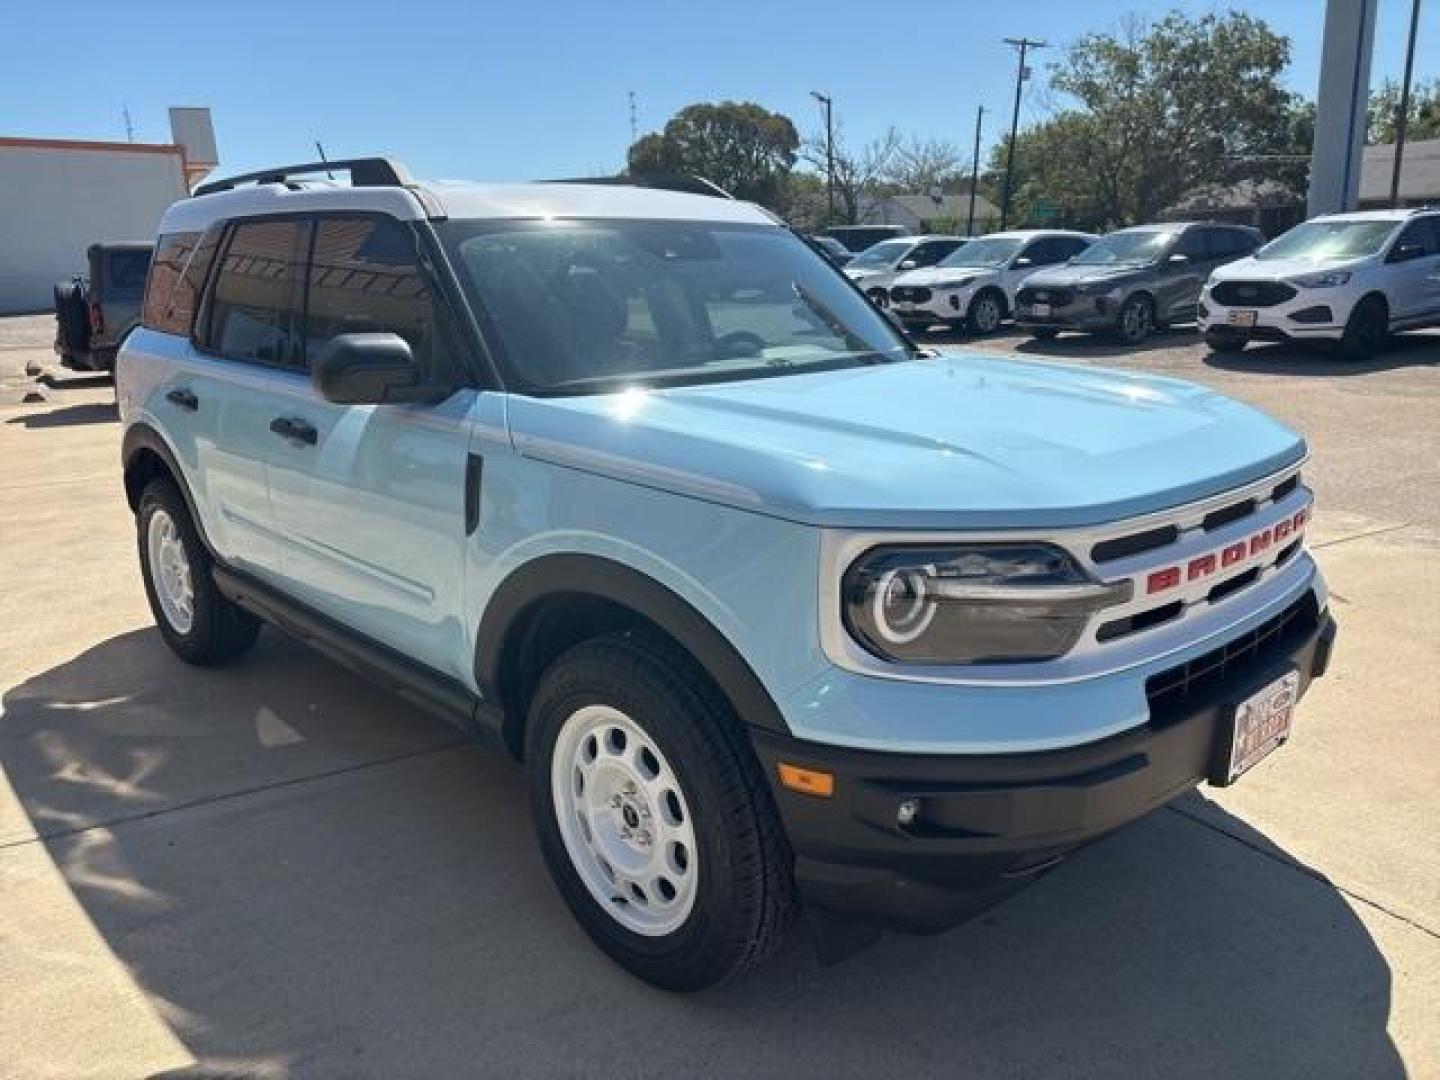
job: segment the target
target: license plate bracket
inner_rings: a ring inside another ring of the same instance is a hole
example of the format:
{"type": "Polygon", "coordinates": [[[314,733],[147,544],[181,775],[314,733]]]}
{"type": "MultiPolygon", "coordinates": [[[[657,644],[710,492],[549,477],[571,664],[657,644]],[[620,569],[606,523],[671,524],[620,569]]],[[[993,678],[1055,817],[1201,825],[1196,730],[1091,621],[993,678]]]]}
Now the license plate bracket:
{"type": "Polygon", "coordinates": [[[1210,781],[1212,785],[1222,787],[1230,785],[1289,739],[1295,706],[1299,695],[1299,671],[1293,667],[1282,675],[1225,711],[1218,731],[1210,781]]]}
{"type": "Polygon", "coordinates": [[[1228,312],[1228,321],[1229,325],[1240,328],[1252,328],[1256,325],[1258,312],[1252,309],[1235,309],[1228,312]]]}

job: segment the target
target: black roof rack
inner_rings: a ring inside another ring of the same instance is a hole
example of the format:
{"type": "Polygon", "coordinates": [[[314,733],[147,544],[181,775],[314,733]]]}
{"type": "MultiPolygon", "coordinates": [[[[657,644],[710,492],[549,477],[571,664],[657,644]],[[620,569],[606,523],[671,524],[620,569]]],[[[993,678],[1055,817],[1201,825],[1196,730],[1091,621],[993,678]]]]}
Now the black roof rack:
{"type": "Polygon", "coordinates": [[[265,184],[288,184],[292,178],[326,172],[340,171],[349,173],[351,185],[355,187],[396,186],[409,186],[414,182],[406,168],[400,163],[385,157],[373,157],[304,163],[271,168],[208,182],[200,185],[192,193],[197,196],[229,190],[246,183],[265,184]]]}
{"type": "Polygon", "coordinates": [[[734,198],[730,193],[716,184],[698,175],[639,174],[627,176],[583,177],[554,179],[546,182],[557,183],[589,184],[642,187],[728,199],[734,198]]]}

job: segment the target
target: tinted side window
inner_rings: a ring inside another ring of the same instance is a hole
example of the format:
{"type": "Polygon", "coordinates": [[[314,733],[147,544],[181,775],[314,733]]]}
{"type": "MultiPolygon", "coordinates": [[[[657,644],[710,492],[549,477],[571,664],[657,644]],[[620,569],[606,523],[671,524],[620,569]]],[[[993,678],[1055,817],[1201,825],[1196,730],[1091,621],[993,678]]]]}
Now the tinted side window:
{"type": "Polygon", "coordinates": [[[187,333],[188,325],[176,326],[170,316],[183,272],[201,236],[197,231],[171,234],[159,237],[146,284],[141,316],[142,325],[150,329],[173,333],[187,333]]]}
{"type": "Polygon", "coordinates": [[[145,286],[152,253],[147,251],[125,250],[106,253],[105,290],[116,293],[140,293],[145,286]]]}
{"type": "Polygon", "coordinates": [[[1060,261],[1064,261],[1074,257],[1088,248],[1091,242],[1085,239],[1077,237],[1068,237],[1058,240],[1060,252],[1060,261]]]}
{"type": "Polygon", "coordinates": [[[1190,229],[1182,234],[1174,249],[1174,253],[1185,255],[1193,260],[1202,260],[1208,257],[1208,246],[1205,240],[1205,233],[1209,230],[1199,229],[1190,229]]]}
{"type": "Polygon", "coordinates": [[[312,252],[306,320],[306,357],[313,361],[335,335],[359,332],[393,332],[406,340],[421,370],[443,380],[462,376],[455,363],[458,352],[443,317],[443,303],[435,296],[420,260],[417,237],[410,227],[394,219],[376,216],[319,218],[312,252]]]}
{"type": "Polygon", "coordinates": [[[1060,240],[1056,238],[1042,238],[1031,243],[1022,254],[1030,260],[1032,265],[1037,266],[1051,265],[1062,261],[1070,256],[1060,254],[1060,240]]]}
{"type": "Polygon", "coordinates": [[[298,366],[302,361],[302,276],[309,224],[296,220],[239,222],[231,232],[210,298],[208,345],[226,357],[275,365],[298,366]]]}
{"type": "Polygon", "coordinates": [[[958,242],[952,241],[930,241],[917,246],[907,258],[914,261],[917,267],[929,267],[934,265],[958,248],[958,242]]]}

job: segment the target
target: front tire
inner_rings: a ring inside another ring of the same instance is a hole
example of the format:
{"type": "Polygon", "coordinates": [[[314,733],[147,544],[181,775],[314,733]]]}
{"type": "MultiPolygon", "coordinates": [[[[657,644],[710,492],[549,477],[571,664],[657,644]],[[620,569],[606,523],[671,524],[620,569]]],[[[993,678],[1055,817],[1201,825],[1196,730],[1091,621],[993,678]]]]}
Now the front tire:
{"type": "Polygon", "coordinates": [[[1389,331],[1388,307],[1381,297],[1373,295],[1364,298],[1352,311],[1339,342],[1339,352],[1343,358],[1356,362],[1368,360],[1384,347],[1389,331]]]}
{"type": "Polygon", "coordinates": [[[715,985],[758,963],[777,948],[795,912],[792,860],[764,776],[732,710],[689,656],[663,639],[618,633],[579,644],[564,654],[544,675],[532,701],[526,735],[527,776],[532,811],[543,854],[554,881],[576,920],[604,952],[637,977],[668,990],[691,991],[715,985]]]}
{"type": "Polygon", "coordinates": [[[1005,300],[995,289],[984,289],[971,300],[967,313],[966,322],[971,332],[977,335],[988,335],[997,330],[1005,314],[1005,300]]]}
{"type": "Polygon", "coordinates": [[[169,647],[185,661],[200,666],[214,666],[241,655],[253,646],[259,633],[259,621],[220,595],[211,575],[212,560],[193,523],[184,498],[173,480],[159,477],[148,484],[141,495],[136,516],[139,554],[145,590],[157,626],[169,647]]]}
{"type": "Polygon", "coordinates": [[[1209,331],[1204,334],[1205,345],[1215,354],[1237,354],[1244,351],[1248,343],[1246,337],[1209,331]]]}
{"type": "Polygon", "coordinates": [[[1144,341],[1156,328],[1154,304],[1146,295],[1136,295],[1127,299],[1122,306],[1117,318],[1115,333],[1120,341],[1128,345],[1137,345],[1144,341]]]}

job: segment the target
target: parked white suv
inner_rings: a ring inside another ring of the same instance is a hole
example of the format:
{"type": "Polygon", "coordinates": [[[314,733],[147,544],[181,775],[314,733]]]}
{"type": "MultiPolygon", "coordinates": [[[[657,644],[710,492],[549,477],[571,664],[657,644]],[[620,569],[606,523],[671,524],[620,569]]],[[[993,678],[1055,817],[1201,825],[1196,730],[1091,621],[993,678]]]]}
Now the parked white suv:
{"type": "Polygon", "coordinates": [[[1198,310],[1198,324],[1209,346],[1217,352],[1240,352],[1249,341],[1316,340],[1338,342],[1342,356],[1363,360],[1382,347],[1389,332],[1440,325],[1440,210],[1399,209],[1327,215],[1302,223],[1248,257],[1215,270],[1205,287],[1198,310]]]}
{"type": "Polygon", "coordinates": [[[1024,280],[1040,268],[1063,264],[1093,244],[1097,237],[1077,232],[1047,230],[1018,230],[992,234],[973,240],[932,269],[911,271],[896,278],[889,292],[890,307],[912,331],[922,331],[938,321],[979,334],[992,333],[1014,310],[1017,289],[1024,280]]]}
{"type": "Polygon", "coordinates": [[[883,240],[864,250],[845,265],[844,272],[874,302],[883,307],[886,302],[888,288],[901,273],[934,266],[953,254],[966,242],[966,238],[940,235],[924,235],[883,240]]]}

